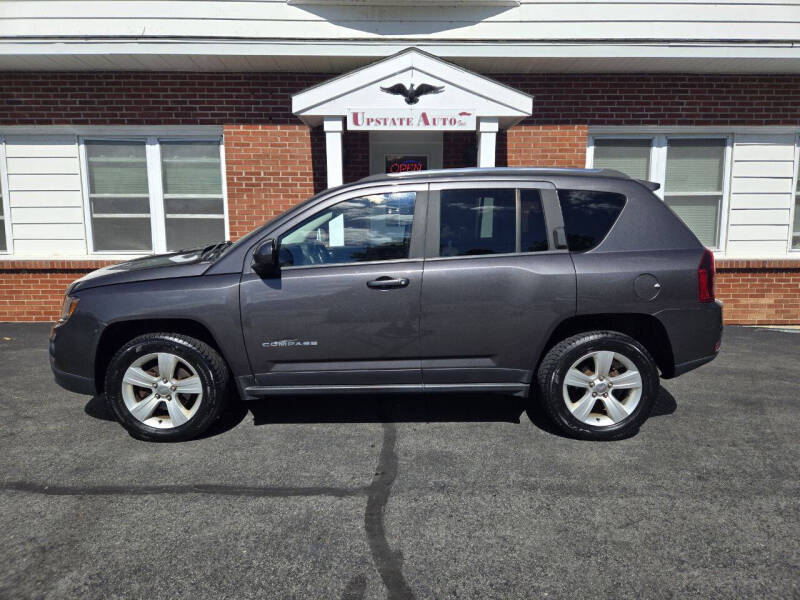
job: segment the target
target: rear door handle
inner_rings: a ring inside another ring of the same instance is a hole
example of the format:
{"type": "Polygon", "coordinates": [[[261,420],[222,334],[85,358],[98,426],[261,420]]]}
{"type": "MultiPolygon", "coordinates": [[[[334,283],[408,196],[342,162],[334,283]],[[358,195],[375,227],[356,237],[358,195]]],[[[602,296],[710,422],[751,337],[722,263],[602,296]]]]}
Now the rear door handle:
{"type": "Polygon", "coordinates": [[[383,276],[366,283],[368,287],[374,289],[381,289],[381,290],[407,287],[409,284],[409,279],[405,278],[392,278],[388,276],[383,276]]]}

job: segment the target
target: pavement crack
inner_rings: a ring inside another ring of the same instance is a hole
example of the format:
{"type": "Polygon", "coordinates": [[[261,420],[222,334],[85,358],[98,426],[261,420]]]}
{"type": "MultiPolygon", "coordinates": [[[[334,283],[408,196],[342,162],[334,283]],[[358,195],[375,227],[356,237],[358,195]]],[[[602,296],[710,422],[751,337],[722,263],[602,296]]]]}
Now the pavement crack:
{"type": "Polygon", "coordinates": [[[249,497],[297,497],[320,496],[345,497],[362,496],[369,492],[369,488],[309,487],[266,487],[204,484],[194,485],[132,486],[112,486],[108,485],[90,486],[71,486],[51,485],[21,481],[0,482],[0,492],[20,492],[53,496],[117,496],[174,495],[198,494],[249,497]]]}
{"type": "Polygon", "coordinates": [[[404,577],[402,571],[403,559],[402,551],[393,551],[389,545],[386,535],[384,519],[385,509],[389,499],[392,485],[397,477],[398,469],[398,458],[395,450],[396,442],[396,426],[389,422],[383,422],[383,442],[377,468],[371,484],[367,489],[368,493],[365,514],[365,528],[368,544],[377,570],[388,592],[388,600],[406,600],[415,598],[404,577]]]}

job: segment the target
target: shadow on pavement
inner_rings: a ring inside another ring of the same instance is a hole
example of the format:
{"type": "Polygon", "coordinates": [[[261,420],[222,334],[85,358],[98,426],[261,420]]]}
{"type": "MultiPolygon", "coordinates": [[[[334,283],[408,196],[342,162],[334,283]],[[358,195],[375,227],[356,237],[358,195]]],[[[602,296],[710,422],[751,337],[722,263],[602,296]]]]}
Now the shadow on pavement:
{"type": "MultiPolygon", "coordinates": [[[[219,420],[201,438],[212,437],[226,432],[235,427],[246,418],[248,412],[252,413],[254,425],[301,423],[469,422],[498,422],[519,423],[524,411],[537,427],[551,434],[563,437],[562,433],[552,423],[539,402],[500,394],[424,394],[402,395],[361,395],[345,396],[332,394],[316,396],[284,396],[261,401],[247,402],[232,398],[219,420]]],[[[85,406],[85,413],[93,418],[114,421],[115,417],[103,396],[95,396],[85,406]]],[[[662,386],[650,418],[673,414],[677,407],[676,399],[662,386]]]]}

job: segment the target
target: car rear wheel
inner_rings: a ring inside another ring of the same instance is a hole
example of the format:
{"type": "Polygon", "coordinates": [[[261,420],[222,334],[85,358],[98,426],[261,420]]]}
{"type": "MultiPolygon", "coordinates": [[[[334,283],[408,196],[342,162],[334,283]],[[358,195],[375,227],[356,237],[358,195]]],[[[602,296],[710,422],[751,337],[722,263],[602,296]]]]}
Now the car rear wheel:
{"type": "Polygon", "coordinates": [[[539,396],[551,418],[566,433],[576,438],[597,440],[622,438],[634,434],[651,412],[659,389],[659,378],[657,366],[645,348],[629,336],[614,331],[597,331],[575,335],[560,342],[548,352],[541,364],[538,373],[539,396]]]}
{"type": "Polygon", "coordinates": [[[207,344],[189,336],[166,333],[154,333],[140,336],[126,343],[113,357],[107,370],[105,382],[106,396],[120,423],[136,438],[148,441],[180,441],[193,438],[206,431],[223,409],[229,376],[227,367],[219,354],[207,344]]]}

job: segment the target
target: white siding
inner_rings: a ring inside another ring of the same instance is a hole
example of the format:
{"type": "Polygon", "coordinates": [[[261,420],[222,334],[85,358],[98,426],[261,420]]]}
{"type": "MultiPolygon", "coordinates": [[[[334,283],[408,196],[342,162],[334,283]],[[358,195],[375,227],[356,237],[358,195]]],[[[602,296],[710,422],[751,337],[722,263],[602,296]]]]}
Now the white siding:
{"type": "Polygon", "coordinates": [[[726,257],[786,255],[790,224],[790,207],[793,196],[792,191],[794,169],[795,137],[790,134],[746,134],[738,134],[734,138],[729,227],[726,257]]]}
{"type": "Polygon", "coordinates": [[[776,3],[765,0],[726,0],[718,2],[687,0],[656,2],[626,0],[614,2],[586,0],[523,1],[519,7],[485,6],[437,6],[435,1],[415,8],[399,10],[394,6],[351,6],[291,5],[283,0],[241,1],[72,1],[20,1],[0,4],[0,31],[3,37],[33,36],[38,38],[64,36],[195,37],[285,39],[288,35],[295,39],[373,39],[385,37],[412,39],[535,40],[663,39],[686,40],[797,40],[800,21],[800,6],[795,2],[776,3]]]}
{"type": "Polygon", "coordinates": [[[86,250],[81,191],[81,182],[77,138],[71,135],[31,135],[19,136],[6,136],[6,148],[12,230],[15,256],[73,256],[86,254],[86,250]]]}

